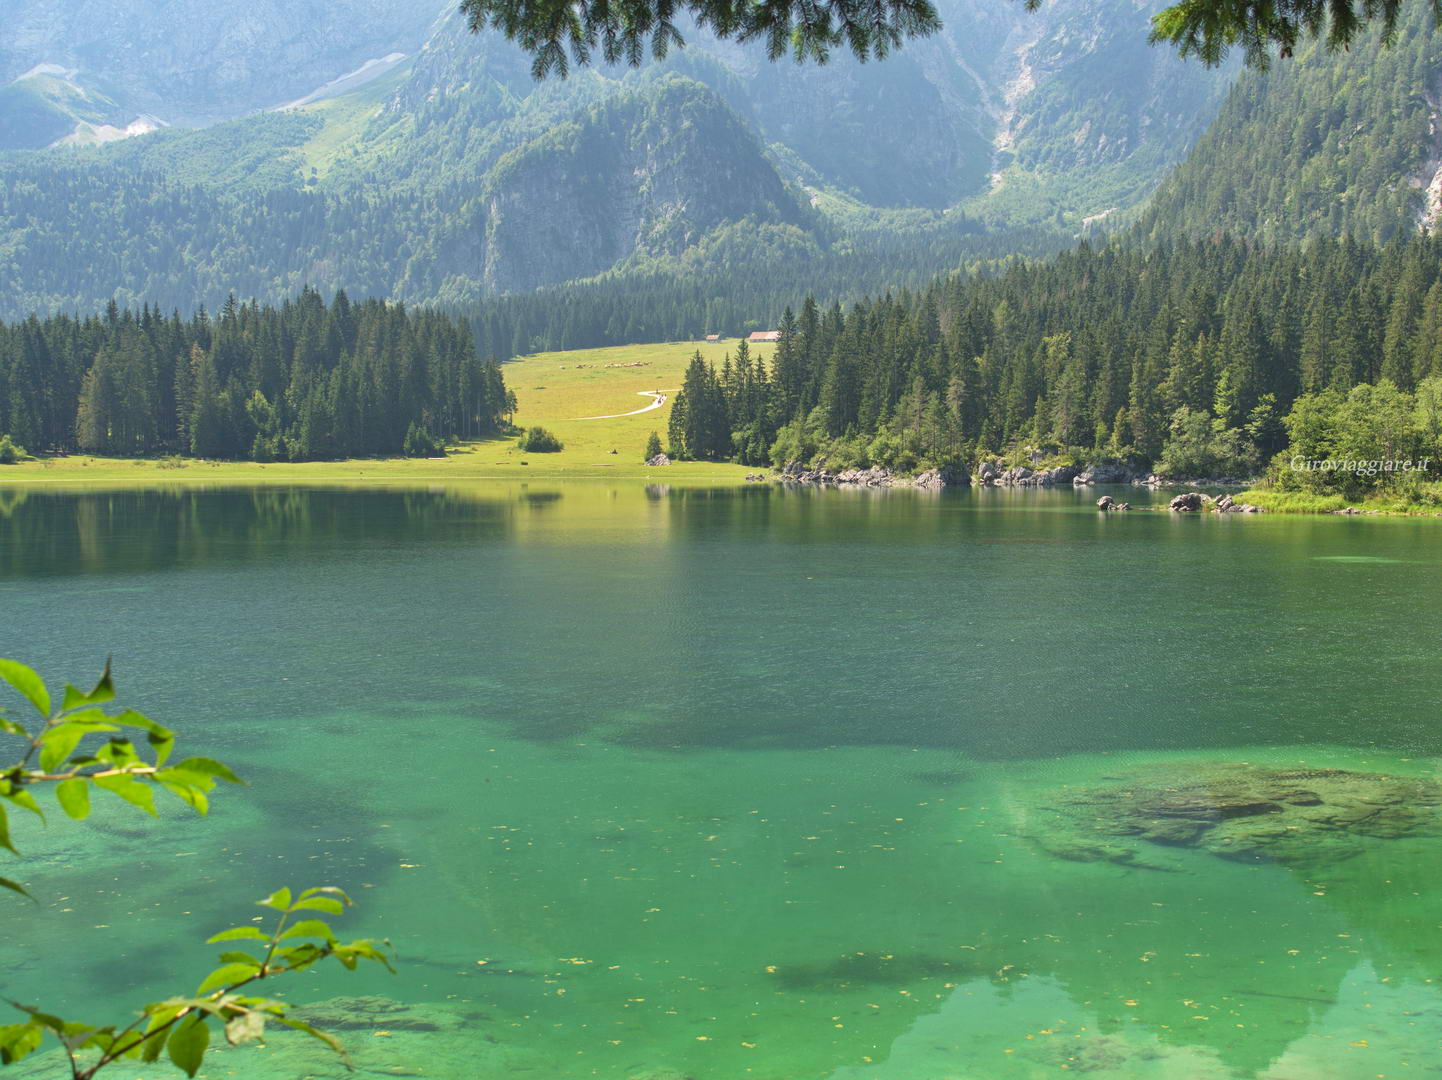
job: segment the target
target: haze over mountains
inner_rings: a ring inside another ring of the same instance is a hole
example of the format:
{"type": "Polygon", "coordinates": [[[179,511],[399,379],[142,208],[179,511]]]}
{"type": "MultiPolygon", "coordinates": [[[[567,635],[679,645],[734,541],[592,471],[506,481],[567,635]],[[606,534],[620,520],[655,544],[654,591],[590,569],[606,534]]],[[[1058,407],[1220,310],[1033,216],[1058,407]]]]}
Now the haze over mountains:
{"type": "MultiPolygon", "coordinates": [[[[187,0],[66,0],[8,0],[0,43],[0,86],[11,86],[28,74],[57,77],[123,121],[150,114],[164,123],[198,127],[291,102],[335,78],[396,51],[413,53],[431,32],[428,0],[420,4],[390,0],[253,0],[241,5],[216,5],[187,0]]],[[[19,145],[34,145],[51,131],[28,127],[19,145]]],[[[17,146],[15,130],[0,145],[17,146]]],[[[5,102],[12,123],[16,102],[5,102]]],[[[41,95],[54,87],[36,86],[41,95]]]]}
{"type": "Polygon", "coordinates": [[[449,2],[430,11],[394,0],[288,5],[262,0],[236,18],[188,0],[167,4],[139,0],[57,13],[37,0],[24,0],[0,47],[0,147],[27,152],[0,154],[0,270],[15,284],[0,297],[0,316],[142,302],[184,308],[218,304],[229,291],[275,300],[305,285],[453,305],[604,275],[689,274],[720,280],[760,261],[863,290],[910,282],[976,259],[1059,248],[1087,231],[1128,222],[1216,119],[1216,124],[1145,217],[1151,234],[1264,224],[1277,237],[1345,226],[1326,185],[1348,184],[1358,224],[1379,236],[1422,216],[1436,156],[1436,119],[1423,95],[1397,89],[1435,84],[1438,61],[1431,25],[1415,18],[1379,61],[1372,43],[1337,56],[1311,56],[1239,79],[1235,66],[1209,70],[1146,44],[1149,8],[1121,0],[1058,0],[1039,11],[960,0],[941,5],[946,30],[877,65],[839,56],[826,69],[767,63],[756,49],[691,35],[689,47],[639,69],[578,69],[567,82],[533,83],[527,57],[497,35],[469,35],[449,2]],[[1330,133],[1384,105],[1387,116],[1345,154],[1330,133]],[[1293,219],[1270,204],[1311,205],[1327,207],[1293,219]],[[1371,63],[1365,92],[1356,92],[1357,64],[1371,63]],[[109,141],[101,148],[56,148],[56,143],[109,141]]]}

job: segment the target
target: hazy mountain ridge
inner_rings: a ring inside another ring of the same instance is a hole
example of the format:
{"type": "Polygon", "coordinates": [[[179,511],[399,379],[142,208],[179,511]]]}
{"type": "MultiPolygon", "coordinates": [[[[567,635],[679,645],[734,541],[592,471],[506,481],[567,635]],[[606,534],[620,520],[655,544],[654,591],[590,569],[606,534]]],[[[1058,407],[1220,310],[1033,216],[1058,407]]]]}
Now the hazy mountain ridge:
{"type": "MultiPolygon", "coordinates": [[[[972,247],[979,220],[994,232],[1027,226],[1026,250],[1036,251],[1038,227],[1064,243],[1089,220],[1139,204],[1201,130],[1232,75],[1187,64],[1144,45],[1149,8],[1124,0],[1057,0],[1040,11],[949,0],[944,33],[909,45],[886,63],[861,64],[839,53],[826,68],[767,62],[753,49],[692,32],[688,47],[640,68],[579,68],[567,81],[532,82],[528,58],[496,34],[471,35],[455,13],[428,24],[429,39],[376,82],[353,93],[277,114],[264,113],[197,131],[172,129],[96,151],[14,155],[2,167],[14,190],[0,193],[0,259],[23,285],[13,307],[101,303],[112,295],[185,307],[218,303],[229,289],[273,299],[306,283],[405,299],[456,303],[637,268],[709,273],[760,254],[770,242],[835,258],[901,265],[912,249],[915,267],[955,267],[972,247]],[[47,175],[59,170],[96,205],[46,208],[47,175]],[[121,228],[106,224],[106,183],[130,192],[121,228]],[[165,234],[188,251],[184,260],[155,252],[165,234]],[[85,265],[67,264],[66,244],[87,249],[85,265]],[[105,184],[87,182],[85,169],[105,171],[105,184]]],[[[286,100],[353,70],[357,54],[320,48],[304,88],[276,84],[267,93],[286,100]]],[[[387,56],[399,41],[370,26],[363,51],[387,56]]],[[[255,53],[243,48],[230,77],[243,84],[257,70],[255,53]]],[[[348,0],[354,13],[381,0],[348,0]]]]}
{"type": "Polygon", "coordinates": [[[243,5],[216,5],[180,0],[9,0],[0,37],[0,87],[42,64],[73,70],[76,85],[106,94],[130,117],[150,113],[167,123],[193,125],[213,123],[294,101],[333,79],[394,52],[414,52],[431,33],[434,18],[454,5],[426,0],[418,4],[386,0],[249,0],[243,5]]]}
{"type": "Polygon", "coordinates": [[[1376,31],[1368,34],[1346,51],[1332,53],[1313,43],[1294,60],[1275,64],[1268,73],[1249,72],[1235,85],[1207,133],[1160,189],[1143,218],[1142,230],[1148,237],[1200,236],[1223,230],[1271,243],[1347,233],[1376,241],[1435,225],[1442,196],[1442,95],[1442,37],[1427,10],[1420,6],[1405,8],[1392,46],[1384,48],[1376,31]]]}

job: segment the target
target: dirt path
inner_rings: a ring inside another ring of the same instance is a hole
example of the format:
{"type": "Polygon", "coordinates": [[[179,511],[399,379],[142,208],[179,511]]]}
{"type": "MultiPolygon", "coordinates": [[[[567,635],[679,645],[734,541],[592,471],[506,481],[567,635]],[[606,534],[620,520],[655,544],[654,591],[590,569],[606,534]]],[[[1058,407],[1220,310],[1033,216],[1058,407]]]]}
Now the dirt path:
{"type": "Polygon", "coordinates": [[[617,418],[645,413],[661,408],[665,403],[669,392],[657,391],[641,391],[638,395],[653,398],[652,403],[642,408],[619,414],[611,414],[600,416],[592,416],[573,419],[580,420],[593,420],[617,418]]]}

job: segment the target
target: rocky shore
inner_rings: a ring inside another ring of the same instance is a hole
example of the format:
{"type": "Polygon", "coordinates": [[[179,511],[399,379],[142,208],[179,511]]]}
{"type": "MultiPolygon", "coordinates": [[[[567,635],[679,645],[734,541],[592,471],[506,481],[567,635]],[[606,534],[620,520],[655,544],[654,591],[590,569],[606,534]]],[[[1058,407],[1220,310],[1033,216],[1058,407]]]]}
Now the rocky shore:
{"type": "Polygon", "coordinates": [[[1264,513],[1263,508],[1250,504],[1235,502],[1230,495],[1224,495],[1219,498],[1193,491],[1181,494],[1172,499],[1168,505],[1169,510],[1175,512],[1253,513],[1264,513]]]}
{"type": "MultiPolygon", "coordinates": [[[[788,485],[882,488],[906,486],[929,489],[964,486],[1037,487],[1111,485],[1130,484],[1154,489],[1173,484],[1150,474],[1142,476],[1125,463],[1102,463],[1089,466],[1063,465],[1037,471],[1026,466],[1004,466],[1000,461],[980,461],[973,476],[963,468],[934,469],[910,477],[877,465],[869,468],[831,469],[823,462],[812,465],[789,461],[771,474],[750,473],[744,479],[752,484],[772,479],[788,485]]],[[[1229,495],[1218,497],[1189,490],[1172,499],[1166,509],[1177,512],[1261,513],[1261,507],[1235,502],[1229,495]]],[[[1104,495],[1096,504],[1102,512],[1132,510],[1129,504],[1104,495]]],[[[1188,486],[1233,485],[1241,482],[1227,479],[1212,481],[1196,481],[1188,486]]],[[[1143,509],[1162,509],[1158,506],[1143,509]]]]}
{"type": "Polygon", "coordinates": [[[1145,472],[1124,462],[1104,462],[1084,466],[1071,464],[1039,469],[1023,465],[1006,466],[1000,460],[978,462],[975,472],[976,481],[979,485],[1002,486],[1055,486],[1069,484],[1076,486],[1127,484],[1154,489],[1169,487],[1244,487],[1251,482],[1231,477],[1203,478],[1176,480],[1145,472]]]}
{"type": "Polygon", "coordinates": [[[877,488],[905,486],[933,489],[955,486],[967,486],[971,480],[964,470],[949,468],[931,470],[912,476],[906,476],[875,465],[867,469],[830,470],[823,465],[808,467],[792,461],[777,470],[776,477],[783,483],[877,488]]]}

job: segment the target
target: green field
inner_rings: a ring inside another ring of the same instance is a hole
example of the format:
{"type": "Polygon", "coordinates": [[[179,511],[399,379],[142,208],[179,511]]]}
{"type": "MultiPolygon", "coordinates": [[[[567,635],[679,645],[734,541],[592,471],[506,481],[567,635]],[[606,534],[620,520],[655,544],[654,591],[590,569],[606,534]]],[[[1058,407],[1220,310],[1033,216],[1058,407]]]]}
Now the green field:
{"type": "MultiPolygon", "coordinates": [[[[646,468],[642,457],[649,432],[658,431],[664,441],[672,403],[691,355],[697,350],[717,365],[737,344],[734,340],[711,344],[683,342],[535,354],[505,364],[505,379],[518,398],[517,426],[541,425],[556,433],[565,445],[561,453],[524,455],[516,449],[517,438],[499,438],[453,447],[444,459],[357,459],[334,462],[276,463],[114,459],[77,455],[0,467],[0,482],[64,483],[133,480],[152,483],[249,482],[455,481],[498,478],[523,480],[526,476],[636,478],[660,481],[741,481],[752,468],[722,462],[679,462],[667,467],[646,468]],[[667,395],[662,408],[609,419],[578,419],[624,413],[645,407],[652,399],[641,395],[654,390],[667,395]]],[[[760,345],[752,353],[769,357],[772,346],[760,345]]]]}
{"type": "Polygon", "coordinates": [[[1404,492],[1378,492],[1364,499],[1350,499],[1338,494],[1278,491],[1264,487],[1247,490],[1235,496],[1237,502],[1252,503],[1274,513],[1336,513],[1349,507],[1364,512],[1388,515],[1442,517],[1442,485],[1431,484],[1404,492]]]}

